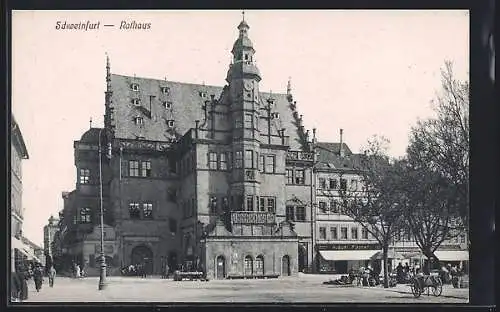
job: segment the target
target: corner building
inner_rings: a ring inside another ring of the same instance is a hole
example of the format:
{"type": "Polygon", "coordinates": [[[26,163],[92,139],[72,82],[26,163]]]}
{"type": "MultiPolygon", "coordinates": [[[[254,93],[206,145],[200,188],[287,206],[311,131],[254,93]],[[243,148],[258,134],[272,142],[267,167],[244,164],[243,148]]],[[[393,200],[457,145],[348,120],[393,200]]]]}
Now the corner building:
{"type": "Polygon", "coordinates": [[[239,35],[232,48],[233,58],[227,73],[227,85],[221,87],[191,84],[111,74],[109,59],[107,65],[105,101],[105,128],[90,128],[74,146],[78,176],[75,190],[65,194],[64,223],[66,227],[63,241],[68,253],[78,262],[89,264],[89,274],[97,266],[100,249],[98,234],[100,221],[99,188],[102,180],[103,207],[105,227],[104,250],[108,265],[115,268],[144,262],[149,273],[158,274],[161,269],[161,259],[165,258],[171,269],[182,265],[186,269],[204,268],[209,278],[265,277],[294,275],[300,270],[311,268],[313,260],[312,213],[314,147],[302,125],[302,116],[298,114],[289,83],[286,94],[260,93],[259,84],[262,78],[254,60],[255,51],[248,35],[249,25],[244,20],[238,25],[239,35]]]}

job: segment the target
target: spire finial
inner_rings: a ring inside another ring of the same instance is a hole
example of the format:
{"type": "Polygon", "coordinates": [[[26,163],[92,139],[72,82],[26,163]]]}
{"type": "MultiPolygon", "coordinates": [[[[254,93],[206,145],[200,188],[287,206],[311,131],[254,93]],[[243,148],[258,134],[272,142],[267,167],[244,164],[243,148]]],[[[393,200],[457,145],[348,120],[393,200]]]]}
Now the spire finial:
{"type": "Polygon", "coordinates": [[[109,56],[107,52],[105,52],[106,58],[106,77],[107,87],[107,91],[110,91],[111,87],[111,80],[110,65],[110,61],[109,56]]]}
{"type": "Polygon", "coordinates": [[[243,9],[242,14],[242,20],[245,21],[245,12],[243,9]]]}
{"type": "Polygon", "coordinates": [[[288,79],[287,88],[287,95],[290,95],[291,93],[292,88],[291,87],[291,78],[289,75],[288,79]]]}
{"type": "Polygon", "coordinates": [[[92,128],[92,118],[91,116],[89,120],[90,128],[92,128]]]}

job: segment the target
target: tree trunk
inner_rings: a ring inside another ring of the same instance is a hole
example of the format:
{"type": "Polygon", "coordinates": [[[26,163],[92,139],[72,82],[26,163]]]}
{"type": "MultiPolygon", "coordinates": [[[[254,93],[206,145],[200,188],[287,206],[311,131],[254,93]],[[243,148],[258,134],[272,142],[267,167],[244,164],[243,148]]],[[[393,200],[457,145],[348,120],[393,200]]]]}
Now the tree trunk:
{"type": "Polygon", "coordinates": [[[388,288],[389,286],[389,281],[388,276],[389,278],[388,267],[388,245],[384,245],[383,248],[383,260],[384,278],[384,288],[388,288]]]}

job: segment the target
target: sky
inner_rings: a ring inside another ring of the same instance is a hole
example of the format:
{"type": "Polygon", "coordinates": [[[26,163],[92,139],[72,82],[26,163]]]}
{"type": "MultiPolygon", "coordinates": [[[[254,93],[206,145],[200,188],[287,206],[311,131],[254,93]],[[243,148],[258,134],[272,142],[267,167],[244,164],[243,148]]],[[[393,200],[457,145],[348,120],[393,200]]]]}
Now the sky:
{"type": "MultiPolygon", "coordinates": [[[[241,11],[231,10],[205,11],[14,11],[12,17],[12,111],[20,126],[30,157],[23,164],[23,180],[24,234],[35,243],[43,245],[43,228],[51,214],[55,216],[63,207],[62,192],[74,190],[76,181],[73,145],[89,127],[90,117],[93,127],[103,127],[106,53],[110,56],[111,73],[184,82],[223,86],[231,57],[231,48],[238,35],[237,26],[242,18],[241,11]],[[56,30],[57,21],[71,23],[100,23],[98,30],[56,30]],[[121,22],[152,23],[149,29],[120,29],[121,22]]],[[[430,102],[440,87],[440,72],[445,60],[453,61],[456,77],[462,80],[468,79],[469,65],[469,11],[448,11],[290,10],[246,10],[245,19],[250,26],[249,35],[256,51],[255,59],[261,72],[260,90],[286,94],[287,80],[291,78],[292,92],[306,129],[316,128],[318,141],[339,142],[339,128],[344,129],[343,140],[357,153],[372,135],[382,135],[390,140],[389,153],[396,158],[404,155],[411,126],[419,119],[429,118],[433,113],[430,102]]]]}

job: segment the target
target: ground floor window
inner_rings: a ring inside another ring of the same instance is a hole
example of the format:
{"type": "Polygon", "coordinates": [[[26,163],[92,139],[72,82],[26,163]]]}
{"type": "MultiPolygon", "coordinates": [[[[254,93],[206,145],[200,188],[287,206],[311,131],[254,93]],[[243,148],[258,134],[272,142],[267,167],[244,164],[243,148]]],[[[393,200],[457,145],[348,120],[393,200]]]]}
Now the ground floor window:
{"type": "Polygon", "coordinates": [[[253,275],[253,260],[251,256],[246,256],[244,260],[245,275],[253,275]]]}
{"type": "Polygon", "coordinates": [[[261,255],[260,255],[256,257],[255,264],[255,274],[258,275],[263,275],[264,273],[264,257],[261,255]]]}

